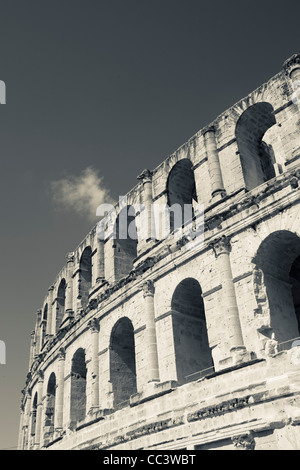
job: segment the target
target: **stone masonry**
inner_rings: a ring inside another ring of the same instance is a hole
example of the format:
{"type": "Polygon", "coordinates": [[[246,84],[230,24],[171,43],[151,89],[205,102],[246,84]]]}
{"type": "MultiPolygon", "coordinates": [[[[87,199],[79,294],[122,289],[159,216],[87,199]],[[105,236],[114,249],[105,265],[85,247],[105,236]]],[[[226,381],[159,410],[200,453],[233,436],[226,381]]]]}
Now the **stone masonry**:
{"type": "Polygon", "coordinates": [[[43,305],[37,312],[36,326],[31,336],[29,371],[22,392],[19,449],[106,449],[113,450],[230,449],[261,450],[300,449],[300,108],[300,54],[296,54],[286,61],[278,74],[218,117],[208,126],[198,132],[154,170],[144,170],[138,177],[137,185],[126,196],[126,206],[116,205],[117,227],[123,215],[138,237],[120,237],[118,233],[99,238],[96,225],[75,250],[67,254],[65,265],[47,291],[43,305]],[[189,220],[179,221],[170,210],[159,216],[152,209],[159,205],[170,208],[174,204],[182,208],[189,205],[195,209],[189,220]],[[154,220],[155,227],[161,229],[170,223],[171,235],[159,239],[149,223],[143,237],[144,220],[154,220]],[[204,207],[202,233],[195,231],[196,208],[204,207]],[[191,227],[194,238],[178,234],[182,225],[191,227]],[[131,207],[143,207],[133,213],[131,207]]]}

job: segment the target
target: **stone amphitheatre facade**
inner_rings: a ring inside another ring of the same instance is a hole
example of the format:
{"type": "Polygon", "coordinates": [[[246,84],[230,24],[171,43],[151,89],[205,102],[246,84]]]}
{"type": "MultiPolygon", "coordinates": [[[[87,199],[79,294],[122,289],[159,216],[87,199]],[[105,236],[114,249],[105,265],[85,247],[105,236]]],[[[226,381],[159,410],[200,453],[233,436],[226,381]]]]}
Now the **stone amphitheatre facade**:
{"type": "Polygon", "coordinates": [[[126,196],[126,204],[117,203],[115,227],[123,213],[138,237],[119,237],[119,231],[100,237],[96,225],[74,251],[68,253],[65,264],[48,290],[37,318],[31,341],[29,370],[22,393],[19,449],[68,449],[131,450],[300,449],[300,158],[300,55],[296,54],[286,61],[278,74],[218,117],[208,126],[198,132],[154,170],[144,170],[138,178],[136,186],[126,196]],[[155,237],[152,231],[141,237],[145,220],[150,220],[154,206],[171,206],[203,208],[201,231],[195,222],[197,210],[183,225],[191,229],[183,233],[171,210],[155,221],[156,225],[168,223],[172,230],[168,237],[155,237]],[[142,209],[129,213],[135,206],[142,209]]]}

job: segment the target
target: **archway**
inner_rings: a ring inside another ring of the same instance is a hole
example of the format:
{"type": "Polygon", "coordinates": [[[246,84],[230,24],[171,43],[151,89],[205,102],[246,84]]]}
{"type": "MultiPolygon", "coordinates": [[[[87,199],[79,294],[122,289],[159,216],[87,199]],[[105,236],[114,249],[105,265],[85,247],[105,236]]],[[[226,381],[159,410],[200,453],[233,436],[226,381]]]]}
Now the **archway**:
{"type": "Polygon", "coordinates": [[[114,234],[114,264],[115,280],[117,281],[128,275],[133,268],[133,262],[137,255],[137,232],[135,222],[135,214],[133,214],[134,209],[130,206],[125,206],[120,212],[116,220],[114,234]]]}
{"type": "Polygon", "coordinates": [[[92,251],[90,246],[85,248],[82,254],[80,261],[80,267],[79,265],[80,271],[80,294],[82,307],[84,308],[88,305],[89,299],[89,292],[91,288],[92,278],[92,259],[91,261],[92,251]]]}
{"type": "Polygon", "coordinates": [[[263,138],[268,129],[275,125],[276,121],[273,108],[268,102],[262,102],[250,106],[240,117],[236,126],[236,138],[246,187],[249,191],[275,176],[274,164],[275,160],[272,148],[263,141],[263,138]]]}
{"type": "Polygon", "coordinates": [[[50,376],[48,381],[47,390],[45,410],[45,420],[44,435],[44,439],[45,443],[49,442],[54,432],[55,407],[56,385],[56,377],[53,371],[50,376]]]}
{"type": "Polygon", "coordinates": [[[87,372],[85,355],[85,351],[80,347],[75,353],[72,359],[71,374],[71,383],[70,416],[71,426],[74,427],[81,421],[85,419],[86,413],[86,380],[87,372]]]}
{"type": "Polygon", "coordinates": [[[63,319],[65,312],[65,307],[66,287],[66,283],[65,279],[62,279],[59,285],[57,293],[57,298],[56,319],[56,332],[57,332],[63,320],[63,319]]]}
{"type": "Polygon", "coordinates": [[[201,287],[197,280],[190,278],[186,278],[177,286],[174,292],[171,303],[174,341],[176,367],[177,373],[177,380],[179,384],[201,377],[202,375],[197,373],[203,371],[202,373],[208,369],[212,372],[213,363],[208,338],[204,306],[201,287]]]}
{"type": "Polygon", "coordinates": [[[114,394],[114,408],[117,409],[128,405],[130,396],[137,392],[136,377],[135,349],[134,340],[134,331],[132,323],[127,317],[123,317],[118,321],[114,327],[111,335],[110,350],[110,379],[112,386],[112,390],[114,394]]]}
{"type": "Polygon", "coordinates": [[[255,265],[255,269],[261,273],[260,280],[260,284],[256,290],[257,303],[261,302],[261,297],[265,298],[265,304],[262,306],[269,311],[270,317],[270,330],[269,335],[274,332],[275,338],[279,343],[287,341],[300,336],[300,297],[299,293],[300,279],[300,237],[294,233],[285,230],[281,230],[272,233],[262,242],[253,261],[255,265]],[[261,292],[265,292],[265,296],[261,296],[261,292]]]}
{"type": "Polygon", "coordinates": [[[193,218],[193,201],[197,201],[196,187],[195,184],[194,172],[192,168],[193,165],[189,159],[182,159],[175,164],[169,174],[167,184],[167,203],[170,208],[170,230],[171,232],[181,227],[193,218]]]}

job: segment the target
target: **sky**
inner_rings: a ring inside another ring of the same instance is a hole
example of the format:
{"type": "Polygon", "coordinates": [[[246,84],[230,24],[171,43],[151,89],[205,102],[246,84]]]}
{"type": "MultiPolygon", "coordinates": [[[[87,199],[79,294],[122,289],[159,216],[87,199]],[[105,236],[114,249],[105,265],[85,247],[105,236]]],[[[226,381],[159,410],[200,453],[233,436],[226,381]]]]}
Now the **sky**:
{"type": "Polygon", "coordinates": [[[6,105],[0,105],[0,261],[0,339],[6,344],[6,364],[0,365],[0,449],[14,449],[17,445],[21,396],[28,371],[30,336],[35,324],[36,311],[41,307],[49,286],[65,263],[67,253],[73,251],[97,221],[95,209],[101,203],[116,200],[137,184],[136,177],[146,168],[153,169],[204,126],[280,71],[285,60],[300,51],[299,36],[300,2],[255,1],[140,0],[0,0],[0,79],[6,83],[6,105]]]}

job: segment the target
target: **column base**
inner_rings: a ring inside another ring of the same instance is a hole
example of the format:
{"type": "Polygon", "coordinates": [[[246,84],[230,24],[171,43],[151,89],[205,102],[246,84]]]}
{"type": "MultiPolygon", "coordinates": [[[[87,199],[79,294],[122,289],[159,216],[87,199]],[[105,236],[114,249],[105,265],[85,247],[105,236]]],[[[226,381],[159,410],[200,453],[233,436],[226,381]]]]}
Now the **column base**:
{"type": "Polygon", "coordinates": [[[130,406],[132,407],[142,403],[158,397],[171,392],[175,389],[177,385],[177,381],[155,382],[154,381],[146,384],[142,392],[138,392],[130,397],[130,406]]]}
{"type": "Polygon", "coordinates": [[[218,189],[213,192],[211,196],[211,204],[215,203],[225,198],[227,194],[225,190],[223,189],[218,189]]]}
{"type": "Polygon", "coordinates": [[[226,368],[235,366],[240,364],[249,362],[253,360],[254,358],[252,353],[246,350],[247,349],[243,346],[236,346],[238,347],[231,348],[230,351],[229,355],[225,358],[220,360],[218,366],[218,370],[226,369],[226,368]]]}
{"type": "Polygon", "coordinates": [[[109,408],[103,409],[99,407],[91,407],[88,412],[87,415],[89,418],[100,420],[100,419],[104,419],[104,417],[112,413],[114,410],[109,408]]]}
{"type": "Polygon", "coordinates": [[[63,319],[59,328],[61,328],[67,326],[74,318],[74,314],[73,310],[67,310],[63,319]]]}

